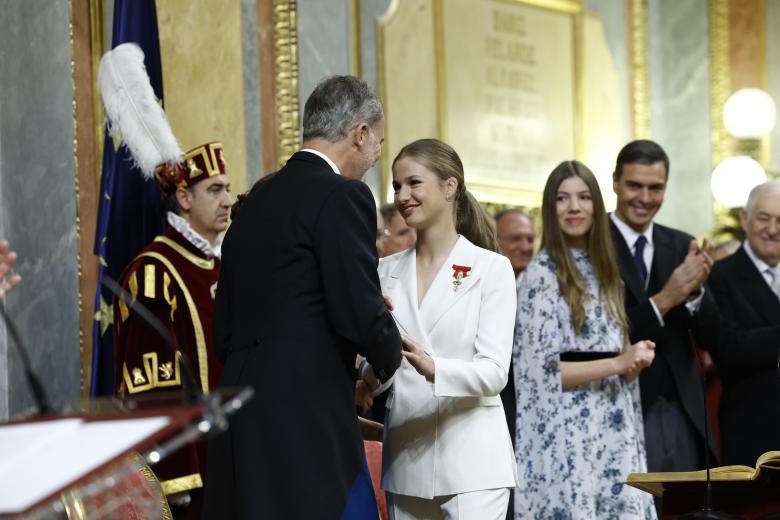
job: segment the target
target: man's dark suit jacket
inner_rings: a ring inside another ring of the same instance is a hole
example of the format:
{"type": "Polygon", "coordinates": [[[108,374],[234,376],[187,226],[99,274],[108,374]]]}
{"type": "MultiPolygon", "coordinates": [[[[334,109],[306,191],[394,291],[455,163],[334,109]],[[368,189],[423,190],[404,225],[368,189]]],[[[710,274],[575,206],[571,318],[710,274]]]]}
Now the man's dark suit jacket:
{"type": "MultiPolygon", "coordinates": [[[[692,317],[683,303],[672,309],[664,317],[665,326],[661,328],[649,298],[660,291],[668,281],[673,271],[686,257],[692,236],[677,230],[654,223],[653,228],[654,251],[647,290],[643,286],[636,269],[630,249],[618,229],[610,219],[610,224],[621,276],[626,287],[625,306],[630,326],[630,340],[632,344],[641,340],[653,340],[656,344],[656,356],[653,364],[639,375],[643,411],[647,410],[659,395],[673,398],[680,402],[700,436],[702,451],[705,438],[702,380],[696,368],[691,338],[695,338],[698,347],[709,349],[717,340],[718,311],[710,292],[706,290],[698,312],[692,317]]],[[[716,452],[710,443],[711,454],[716,452]]]]}
{"type": "Polygon", "coordinates": [[[723,464],[739,464],[754,466],[758,456],[767,451],[780,449],[780,384],[777,367],[780,344],[780,303],[742,246],[737,252],[715,264],[709,282],[721,313],[723,329],[719,345],[712,353],[721,375],[723,386],[719,415],[723,464]]]}
{"type": "Polygon", "coordinates": [[[232,418],[229,431],[211,442],[208,467],[205,518],[308,518],[337,519],[342,515],[351,488],[363,465],[364,451],[354,403],[356,353],[364,354],[382,380],[389,378],[400,364],[400,335],[381,297],[375,243],[375,203],[366,184],[336,174],[322,158],[307,152],[297,152],[273,178],[259,185],[245,200],[223,242],[222,269],[215,302],[214,330],[215,350],[226,365],[220,387],[252,386],[255,397],[232,418]]]}

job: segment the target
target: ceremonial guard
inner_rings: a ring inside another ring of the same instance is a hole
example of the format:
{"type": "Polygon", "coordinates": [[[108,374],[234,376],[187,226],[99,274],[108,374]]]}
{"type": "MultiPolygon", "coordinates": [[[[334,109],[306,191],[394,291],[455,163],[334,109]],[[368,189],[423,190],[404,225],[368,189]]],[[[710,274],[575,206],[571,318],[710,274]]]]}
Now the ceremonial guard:
{"type": "MultiPolygon", "coordinates": [[[[222,368],[212,348],[212,317],[220,267],[221,235],[227,227],[232,203],[221,142],[210,142],[184,152],[179,147],[162,109],[154,96],[143,65],[143,52],[133,44],[122,44],[106,54],[101,63],[99,84],[111,129],[129,149],[134,160],[145,177],[156,182],[164,197],[167,225],[163,235],[157,237],[125,268],[119,282],[125,294],[114,299],[115,369],[115,392],[122,398],[148,392],[192,391],[208,393],[220,379],[222,368]]],[[[187,445],[152,467],[177,518],[199,518],[200,514],[206,449],[204,443],[187,445]]]]}
{"type": "MultiPolygon", "coordinates": [[[[155,177],[168,200],[167,229],[142,251],[124,272],[120,284],[130,297],[131,305],[119,298],[114,307],[117,360],[115,379],[119,396],[155,390],[167,390],[181,387],[183,376],[179,357],[184,354],[196,385],[204,393],[215,387],[221,375],[221,367],[212,348],[212,316],[220,264],[219,234],[227,227],[231,202],[220,143],[209,143],[185,153],[182,163],[158,168],[155,177]],[[143,317],[134,311],[132,303],[139,301],[164,325],[169,338],[164,337],[143,317]]],[[[161,462],[154,469],[167,496],[202,488],[201,463],[206,451],[192,446],[161,462]]]]}

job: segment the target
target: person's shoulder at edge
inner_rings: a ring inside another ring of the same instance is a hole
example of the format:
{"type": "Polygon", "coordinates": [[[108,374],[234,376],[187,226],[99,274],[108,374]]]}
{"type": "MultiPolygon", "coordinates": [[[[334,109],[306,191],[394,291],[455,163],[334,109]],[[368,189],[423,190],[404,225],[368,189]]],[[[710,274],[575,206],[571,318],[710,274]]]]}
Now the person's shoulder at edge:
{"type": "Polygon", "coordinates": [[[653,226],[662,233],[666,233],[667,235],[671,236],[674,241],[680,244],[684,244],[687,249],[689,242],[695,238],[688,233],[679,229],[663,225],[653,221],[653,226]]]}
{"type": "Polygon", "coordinates": [[[557,276],[555,264],[545,249],[541,249],[532,259],[524,272],[523,281],[529,281],[540,278],[548,278],[557,276]]]}
{"type": "Polygon", "coordinates": [[[393,254],[379,259],[378,270],[381,275],[389,274],[396,267],[398,263],[411,254],[414,248],[413,247],[393,254]]]}
{"type": "Polygon", "coordinates": [[[713,265],[708,283],[712,280],[713,277],[718,278],[729,275],[733,272],[739,270],[741,261],[740,256],[744,253],[742,244],[734,253],[715,262],[713,265]]]}

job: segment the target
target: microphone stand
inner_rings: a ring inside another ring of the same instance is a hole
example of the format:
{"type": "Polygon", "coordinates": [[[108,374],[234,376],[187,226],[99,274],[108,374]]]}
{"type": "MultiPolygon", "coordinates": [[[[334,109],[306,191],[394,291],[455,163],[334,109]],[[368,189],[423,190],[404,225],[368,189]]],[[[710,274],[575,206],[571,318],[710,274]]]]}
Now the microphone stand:
{"type": "Polygon", "coordinates": [[[705,432],[705,455],[706,477],[703,509],[680,515],[677,520],[741,520],[741,517],[728,513],[712,509],[712,485],[710,473],[711,466],[709,442],[710,442],[710,432],[707,395],[706,396],[707,375],[703,362],[690,329],[689,330],[691,344],[693,349],[701,371],[701,379],[703,395],[704,424],[705,432]]]}
{"type": "Polygon", "coordinates": [[[29,358],[27,349],[14,323],[9,317],[6,312],[4,302],[0,302],[0,315],[5,323],[21,360],[26,381],[31,390],[37,411],[38,415],[53,414],[55,411],[49,402],[48,397],[42,384],[33,369],[29,358]]]}

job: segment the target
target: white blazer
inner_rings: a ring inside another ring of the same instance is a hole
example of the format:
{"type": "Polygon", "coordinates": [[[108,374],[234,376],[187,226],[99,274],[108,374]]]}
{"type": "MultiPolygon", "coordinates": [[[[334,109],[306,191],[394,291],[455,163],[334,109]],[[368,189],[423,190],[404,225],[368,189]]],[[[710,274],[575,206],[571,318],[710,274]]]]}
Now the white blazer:
{"type": "Polygon", "coordinates": [[[516,467],[514,454],[499,393],[505,387],[511,357],[517,300],[514,274],[507,258],[476,246],[461,236],[432,283],[419,308],[417,304],[416,254],[414,248],[382,259],[379,264],[379,276],[382,287],[392,300],[399,329],[418,339],[435,362],[435,383],[430,383],[405,360],[395,374],[388,399],[384,435],[382,488],[393,493],[428,498],[487,489],[516,487],[516,467]],[[455,291],[453,265],[466,266],[472,268],[455,291]]]}

